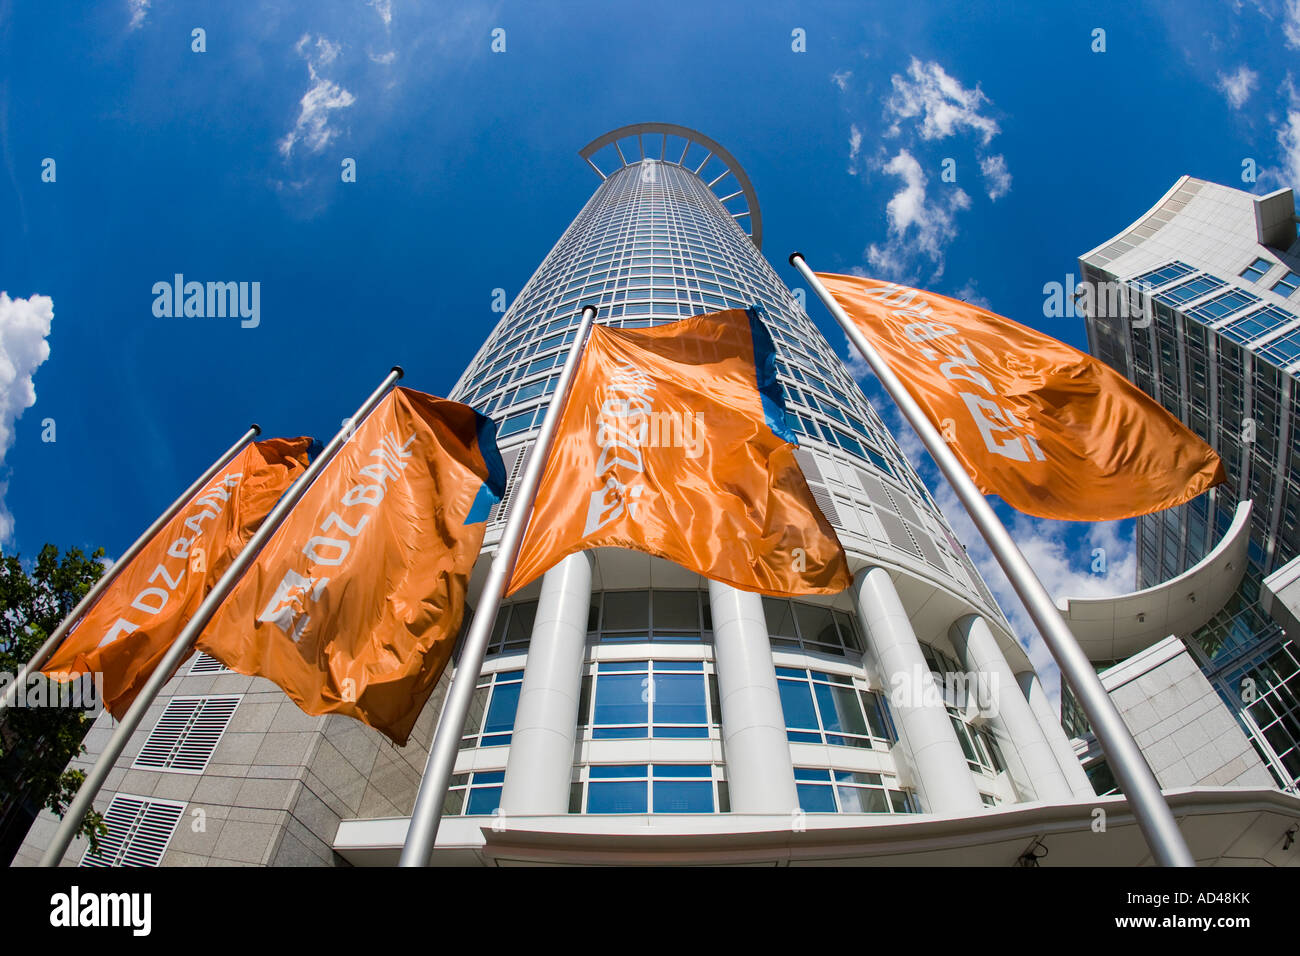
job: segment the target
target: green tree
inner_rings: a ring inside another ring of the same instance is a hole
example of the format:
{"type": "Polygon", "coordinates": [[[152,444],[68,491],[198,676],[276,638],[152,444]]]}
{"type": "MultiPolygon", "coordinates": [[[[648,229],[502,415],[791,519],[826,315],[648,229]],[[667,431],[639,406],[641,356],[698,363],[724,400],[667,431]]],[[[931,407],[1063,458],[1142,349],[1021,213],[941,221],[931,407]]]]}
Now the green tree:
{"type": "MultiPolygon", "coordinates": [[[[0,718],[0,839],[18,848],[12,830],[27,818],[23,809],[44,807],[62,816],[85,776],[82,771],[65,769],[71,759],[84,752],[83,740],[93,719],[85,710],[46,706],[8,708],[0,718]]],[[[0,555],[0,672],[15,674],[67,616],[104,571],[102,547],[88,557],[77,547],[60,556],[59,549],[46,543],[28,573],[18,555],[0,555]]],[[[100,836],[107,832],[101,814],[91,809],[83,819],[80,831],[97,850],[100,836]]]]}

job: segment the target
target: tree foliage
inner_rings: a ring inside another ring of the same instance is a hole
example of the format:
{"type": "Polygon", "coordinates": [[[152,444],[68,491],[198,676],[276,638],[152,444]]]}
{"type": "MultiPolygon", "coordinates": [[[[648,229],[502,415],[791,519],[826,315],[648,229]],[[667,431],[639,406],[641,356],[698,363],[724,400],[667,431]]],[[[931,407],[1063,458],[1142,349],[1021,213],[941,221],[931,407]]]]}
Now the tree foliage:
{"type": "MultiPolygon", "coordinates": [[[[83,740],[93,717],[82,709],[44,706],[8,708],[0,718],[0,832],[7,830],[22,816],[22,807],[44,807],[62,816],[84,778],[82,770],[66,769],[69,761],[84,751],[83,740]]],[[[73,609],[103,572],[103,548],[88,556],[74,547],[61,556],[57,547],[46,543],[28,571],[18,555],[0,555],[0,671],[15,675],[73,609]]],[[[99,837],[107,832],[101,814],[91,809],[83,819],[80,832],[89,839],[92,849],[98,849],[99,837]]]]}

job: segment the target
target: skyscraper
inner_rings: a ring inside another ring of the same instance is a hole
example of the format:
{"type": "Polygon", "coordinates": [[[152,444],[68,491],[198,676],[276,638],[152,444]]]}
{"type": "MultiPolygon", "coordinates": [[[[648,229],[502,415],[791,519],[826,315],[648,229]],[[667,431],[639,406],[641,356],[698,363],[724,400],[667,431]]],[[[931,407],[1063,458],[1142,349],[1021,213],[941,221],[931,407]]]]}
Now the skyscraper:
{"type": "Polygon", "coordinates": [[[1203,560],[1228,533],[1240,502],[1251,502],[1244,572],[1235,593],[1191,630],[1179,633],[1204,675],[1236,717],[1278,785],[1292,790],[1300,776],[1300,660],[1293,638],[1267,613],[1265,578],[1300,555],[1300,392],[1294,387],[1300,366],[1300,254],[1292,189],[1282,189],[1263,196],[1184,176],[1138,222],[1081,257],[1090,350],[1139,386],[1220,452],[1229,481],[1186,505],[1137,519],[1138,588],[1147,588],[1183,574],[1203,560]]]}
{"type": "MultiPolygon", "coordinates": [[[[511,483],[523,469],[583,305],[596,304],[600,323],[638,328],[729,307],[759,306],[771,331],[801,468],[849,556],[855,586],[834,598],[774,599],[732,589],[648,555],[610,548],[571,556],[508,601],[498,617],[458,757],[434,856],[435,863],[845,860],[1016,863],[1053,841],[1053,862],[1140,862],[1149,858],[1119,804],[1107,834],[1092,834],[1095,794],[1009,625],[930,496],[839,358],[761,254],[762,219],[754,187],[732,154],[700,132],[667,124],[642,124],[611,131],[580,151],[601,182],[503,316],[450,394],[493,416],[511,483]]],[[[443,694],[435,693],[406,749],[343,717],[306,717],[270,683],[229,673],[201,656],[169,685],[100,799],[113,830],[99,855],[74,845],[68,863],[395,863],[443,694]]],[[[480,587],[510,505],[509,493],[492,515],[473,587],[480,587]]],[[[1200,860],[1231,856],[1234,840],[1209,828],[1192,847],[1200,860]]],[[[20,862],[33,860],[54,823],[46,813],[29,834],[20,862]]],[[[106,730],[104,717],[87,741],[92,756],[106,730]]],[[[1183,813],[1219,814],[1190,797],[1183,813]]],[[[1243,821],[1265,811],[1238,806],[1243,821]]]]}

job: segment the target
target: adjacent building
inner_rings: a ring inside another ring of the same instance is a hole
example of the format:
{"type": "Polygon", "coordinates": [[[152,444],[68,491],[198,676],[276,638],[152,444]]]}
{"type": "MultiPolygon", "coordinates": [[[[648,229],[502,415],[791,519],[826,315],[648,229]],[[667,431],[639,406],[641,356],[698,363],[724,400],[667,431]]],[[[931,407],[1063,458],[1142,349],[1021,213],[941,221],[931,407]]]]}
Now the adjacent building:
{"type": "MultiPolygon", "coordinates": [[[[1148,647],[1151,638],[1171,638],[1162,652],[1179,662],[1170,673],[1152,672],[1145,690],[1138,689],[1145,671],[1130,660],[1106,672],[1105,679],[1117,684],[1114,695],[1131,709],[1162,693],[1184,706],[1181,714],[1139,712],[1134,718],[1150,736],[1140,738],[1163,783],[1271,784],[1294,793],[1300,774],[1300,655],[1281,603],[1272,601],[1270,577],[1300,556],[1300,389],[1300,257],[1293,190],[1284,188],[1263,196],[1184,176],[1136,223],[1080,258],[1083,282],[1078,297],[1086,315],[1090,351],[1125,375],[1216,449],[1224,461],[1228,482],[1185,505],[1137,519],[1138,593],[1106,602],[1071,602],[1077,632],[1113,646],[1098,646],[1094,660],[1104,668],[1148,647]],[[1251,744],[1244,753],[1213,707],[1204,728],[1185,717],[1192,700],[1208,700],[1211,689],[1251,744]],[[1228,742],[1212,755],[1202,750],[1209,728],[1228,742]]],[[[1086,740],[1086,730],[1075,721],[1073,728],[1086,740]]]]}

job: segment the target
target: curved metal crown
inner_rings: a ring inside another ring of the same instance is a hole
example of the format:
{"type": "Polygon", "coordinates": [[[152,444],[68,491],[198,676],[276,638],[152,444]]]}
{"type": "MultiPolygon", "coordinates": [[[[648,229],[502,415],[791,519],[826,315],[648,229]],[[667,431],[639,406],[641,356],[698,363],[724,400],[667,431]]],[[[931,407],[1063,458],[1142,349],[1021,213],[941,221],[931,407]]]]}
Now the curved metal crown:
{"type": "Polygon", "coordinates": [[[749,177],[734,156],[714,140],[695,130],[675,124],[663,123],[642,123],[628,125],[608,132],[587,144],[578,154],[604,179],[608,176],[590,157],[613,143],[623,168],[648,159],[680,166],[698,176],[711,159],[718,159],[725,168],[706,183],[711,190],[729,174],[734,176],[740,189],[717,197],[735,220],[748,219],[749,225],[748,234],[756,248],[761,249],[762,235],[762,221],[757,197],[749,177]],[[640,157],[630,162],[624,154],[620,140],[636,137],[640,157]],[[684,163],[692,145],[697,145],[707,152],[704,159],[692,168],[684,163]],[[645,140],[646,135],[663,137],[658,157],[647,156],[645,140]],[[669,135],[685,141],[680,154],[675,160],[666,156],[669,135]],[[743,196],[744,208],[740,211],[734,211],[725,203],[743,196]]]}

